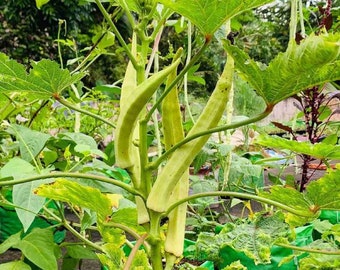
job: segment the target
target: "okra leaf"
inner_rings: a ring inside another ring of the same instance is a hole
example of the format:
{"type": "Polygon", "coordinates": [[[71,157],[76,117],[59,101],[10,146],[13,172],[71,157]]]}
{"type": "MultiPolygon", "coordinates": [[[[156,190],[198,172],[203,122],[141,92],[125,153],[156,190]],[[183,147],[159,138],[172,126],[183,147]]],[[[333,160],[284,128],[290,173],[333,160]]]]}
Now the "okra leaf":
{"type": "Polygon", "coordinates": [[[247,54],[235,46],[225,45],[226,51],[230,53],[235,60],[237,68],[240,72],[254,88],[260,96],[264,98],[265,102],[268,104],[274,105],[290,96],[294,95],[303,90],[313,86],[340,79],[340,33],[328,34],[316,36],[312,35],[303,40],[300,45],[293,43],[290,44],[285,52],[280,54],[270,63],[268,67],[264,66],[260,68],[247,54]]]}
{"type": "Polygon", "coordinates": [[[28,162],[30,162],[35,159],[36,156],[41,152],[45,145],[47,141],[51,136],[47,134],[41,132],[35,131],[20,125],[13,124],[12,123],[6,131],[12,135],[14,135],[19,142],[20,152],[21,158],[27,161],[28,162]]]}
{"type": "Polygon", "coordinates": [[[35,228],[27,235],[16,245],[14,247],[21,250],[25,257],[28,259],[40,268],[46,270],[53,270],[58,269],[57,262],[57,256],[60,255],[57,248],[58,246],[54,243],[52,230],[48,229],[35,228]]]}
{"type": "Polygon", "coordinates": [[[0,266],[0,270],[31,270],[31,267],[27,264],[20,260],[18,261],[14,261],[6,263],[2,263],[0,266]]]}
{"type": "MultiPolygon", "coordinates": [[[[38,180],[15,185],[13,187],[13,203],[16,207],[15,209],[19,219],[23,226],[25,232],[28,230],[37,214],[41,209],[45,202],[45,199],[35,195],[33,190],[43,183],[47,183],[54,180],[51,179],[47,180],[38,180]]],[[[19,158],[14,158],[7,162],[1,170],[1,177],[11,177],[14,179],[19,180],[26,177],[36,176],[38,173],[35,168],[31,164],[24,160],[19,158]]]]}
{"type": "Polygon", "coordinates": [[[292,188],[287,188],[280,186],[273,186],[270,190],[270,192],[260,192],[259,196],[267,198],[284,204],[298,210],[306,215],[306,217],[299,216],[289,213],[286,214],[286,222],[295,226],[304,224],[308,221],[311,221],[317,217],[322,209],[339,210],[340,208],[340,169],[338,166],[336,170],[330,170],[321,178],[308,184],[305,192],[301,193],[292,188]]]}
{"type": "Polygon", "coordinates": [[[250,9],[272,2],[274,0],[159,0],[159,2],[163,4],[167,7],[173,10],[179,14],[189,19],[201,30],[204,35],[211,35],[227,20],[238,14],[250,9]]]}
{"type": "Polygon", "coordinates": [[[255,142],[260,145],[281,150],[284,149],[292,151],[296,153],[308,155],[320,159],[340,159],[340,145],[330,145],[327,143],[321,142],[313,144],[307,141],[301,142],[297,141],[293,141],[276,136],[271,136],[264,134],[262,134],[256,138],[255,142]]]}
{"type": "Polygon", "coordinates": [[[82,185],[70,180],[64,179],[57,179],[54,183],[47,185],[43,185],[37,188],[35,192],[37,195],[60,201],[70,203],[82,207],[87,208],[96,212],[98,217],[98,222],[103,222],[112,212],[112,202],[108,196],[100,192],[98,189],[82,185]]]}
{"type": "Polygon", "coordinates": [[[197,250],[200,255],[205,255],[208,259],[212,260],[220,258],[220,254],[225,253],[226,249],[231,248],[239,252],[244,252],[246,256],[254,260],[255,264],[266,264],[270,263],[270,249],[275,243],[282,242],[287,242],[291,234],[288,224],[284,222],[284,218],[282,213],[278,212],[271,216],[260,216],[256,217],[255,221],[251,223],[248,220],[240,224],[232,223],[227,223],[219,234],[214,236],[208,233],[201,233],[198,238],[196,245],[197,250]]]}
{"type": "Polygon", "coordinates": [[[9,59],[5,54],[0,54],[0,92],[27,92],[41,98],[48,98],[55,94],[59,94],[66,88],[80,80],[86,74],[82,73],[71,75],[69,71],[65,69],[61,69],[57,63],[53,61],[45,59],[38,62],[32,63],[32,68],[29,73],[26,73],[25,66],[18,63],[14,60],[9,59]]]}
{"type": "MultiPolygon", "coordinates": [[[[299,260],[299,269],[303,270],[316,269],[339,269],[340,265],[340,255],[327,255],[320,253],[309,253],[309,255],[299,260]]],[[[338,247],[335,242],[324,242],[323,240],[319,239],[306,246],[309,248],[317,250],[318,249],[337,252],[339,251],[338,247]]]]}

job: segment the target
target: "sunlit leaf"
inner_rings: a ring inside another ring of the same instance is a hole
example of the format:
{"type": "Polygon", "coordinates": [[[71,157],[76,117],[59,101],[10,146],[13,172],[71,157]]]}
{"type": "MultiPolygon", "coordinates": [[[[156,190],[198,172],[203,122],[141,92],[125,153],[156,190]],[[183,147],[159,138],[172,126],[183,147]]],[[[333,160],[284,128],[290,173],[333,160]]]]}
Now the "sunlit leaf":
{"type": "Polygon", "coordinates": [[[235,46],[226,45],[225,48],[232,56],[235,59],[236,67],[240,72],[253,87],[261,97],[263,97],[266,103],[273,105],[303,90],[313,86],[340,79],[340,61],[339,57],[340,51],[340,33],[315,36],[312,35],[308,37],[299,45],[291,43],[286,52],[280,54],[270,63],[268,67],[260,66],[250,58],[246,53],[235,46]]]}
{"type": "Polygon", "coordinates": [[[286,139],[276,136],[271,136],[264,134],[262,134],[256,138],[255,142],[260,145],[268,147],[282,150],[284,149],[292,151],[296,153],[309,155],[316,158],[321,159],[340,159],[340,145],[330,145],[327,143],[321,142],[313,144],[307,141],[300,142],[298,141],[294,141],[286,139]]]}
{"type": "Polygon", "coordinates": [[[18,244],[21,240],[21,236],[22,232],[17,232],[19,233],[13,234],[9,237],[2,243],[0,245],[0,254],[4,253],[9,249],[18,244]]]}
{"type": "Polygon", "coordinates": [[[250,9],[272,2],[272,0],[160,0],[161,3],[170,8],[179,14],[189,19],[201,30],[204,35],[211,35],[227,20],[238,14],[250,9]]]}
{"type": "Polygon", "coordinates": [[[39,10],[43,5],[47,4],[50,0],[36,0],[36,5],[39,10]]]}
{"type": "Polygon", "coordinates": [[[330,170],[321,178],[308,184],[305,192],[299,192],[292,188],[287,188],[280,186],[273,186],[270,190],[270,192],[260,192],[260,196],[276,201],[299,211],[302,214],[298,216],[291,213],[286,213],[286,221],[293,225],[302,225],[313,220],[319,216],[321,210],[340,210],[340,169],[338,168],[335,170],[330,170]]]}
{"type": "Polygon", "coordinates": [[[112,212],[111,201],[106,195],[102,194],[99,190],[94,188],[81,185],[73,181],[65,179],[59,179],[51,184],[47,185],[43,185],[36,189],[36,193],[37,195],[64,202],[66,202],[86,208],[90,209],[98,213],[98,217],[102,223],[112,212]]]}
{"type": "Polygon", "coordinates": [[[61,69],[57,63],[53,61],[45,59],[38,62],[32,62],[33,67],[28,74],[26,73],[25,66],[15,61],[10,59],[4,54],[0,53],[0,92],[28,92],[38,97],[44,98],[48,98],[55,94],[60,94],[61,92],[72,84],[80,80],[86,74],[82,73],[71,75],[69,71],[64,69],[61,69]]]}
{"type": "Polygon", "coordinates": [[[31,267],[22,261],[21,260],[19,261],[14,261],[6,263],[4,263],[0,264],[0,270],[31,270],[31,267]]]}
{"type": "Polygon", "coordinates": [[[275,242],[280,241],[288,241],[288,237],[290,236],[290,232],[288,224],[283,222],[283,214],[279,212],[271,216],[258,216],[253,223],[245,222],[240,224],[230,223],[226,224],[222,230],[218,235],[213,236],[206,233],[200,233],[196,246],[199,253],[207,254],[206,255],[208,259],[214,259],[218,258],[222,248],[228,246],[239,252],[244,252],[249,258],[254,259],[255,264],[260,264],[258,263],[266,264],[270,263],[270,249],[275,242]]]}

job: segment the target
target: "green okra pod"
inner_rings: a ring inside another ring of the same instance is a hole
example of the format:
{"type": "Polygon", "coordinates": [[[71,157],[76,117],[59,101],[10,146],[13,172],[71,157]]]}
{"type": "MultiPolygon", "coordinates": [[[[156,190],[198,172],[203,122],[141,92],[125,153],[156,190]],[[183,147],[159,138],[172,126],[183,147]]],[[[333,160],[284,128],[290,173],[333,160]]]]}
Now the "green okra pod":
{"type": "Polygon", "coordinates": [[[129,168],[134,164],[131,158],[132,139],[133,131],[136,125],[138,117],[140,113],[149,100],[153,94],[164,81],[171,71],[176,68],[180,62],[180,58],[179,60],[167,67],[161,71],[153,75],[147,79],[139,85],[125,97],[125,103],[122,107],[118,118],[116,131],[115,138],[115,147],[116,161],[118,167],[125,168],[129,168]]]}
{"type": "MultiPolygon", "coordinates": [[[[176,185],[188,168],[195,157],[209,138],[209,135],[207,135],[196,139],[185,144],[177,149],[171,156],[162,171],[157,178],[148,197],[147,203],[147,207],[157,212],[162,212],[166,211],[171,193],[172,193],[176,185]]],[[[214,91],[202,113],[196,123],[190,131],[187,136],[190,136],[217,126],[222,116],[226,106],[231,88],[234,68],[234,61],[232,57],[228,57],[222,74],[217,83],[214,91]]]]}

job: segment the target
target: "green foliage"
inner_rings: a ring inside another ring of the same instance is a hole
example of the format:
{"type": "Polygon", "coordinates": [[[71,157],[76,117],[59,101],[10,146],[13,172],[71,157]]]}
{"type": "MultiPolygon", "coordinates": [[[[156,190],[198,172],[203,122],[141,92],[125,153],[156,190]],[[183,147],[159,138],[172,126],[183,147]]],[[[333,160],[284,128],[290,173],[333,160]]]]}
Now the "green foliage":
{"type": "Polygon", "coordinates": [[[236,67],[244,77],[254,88],[267,104],[273,105],[284,99],[312,86],[339,79],[340,75],[339,69],[340,63],[339,59],[340,51],[340,47],[338,43],[339,38],[339,34],[330,34],[321,36],[309,36],[299,45],[291,43],[286,52],[278,55],[275,59],[271,61],[268,67],[259,67],[257,63],[251,59],[246,53],[234,46],[225,45],[225,49],[237,60],[236,67]]]}
{"type": "Polygon", "coordinates": [[[266,216],[258,215],[253,222],[231,223],[226,224],[222,230],[218,235],[213,235],[205,233],[200,233],[196,246],[198,254],[205,256],[209,259],[215,261],[219,261],[221,249],[226,246],[228,246],[238,251],[244,252],[249,258],[254,259],[256,265],[260,263],[262,264],[266,264],[270,263],[270,249],[274,243],[278,243],[282,241],[287,242],[290,235],[289,227],[288,224],[284,223],[282,213],[275,213],[277,214],[266,216]]]}
{"type": "Polygon", "coordinates": [[[268,3],[273,1],[271,0],[258,0],[252,1],[246,0],[235,2],[237,1],[228,1],[224,0],[222,1],[216,0],[212,1],[200,0],[190,2],[183,0],[172,1],[170,0],[161,0],[160,2],[166,6],[172,9],[178,13],[188,18],[202,31],[204,35],[210,35],[214,33],[226,20],[231,18],[241,12],[268,3]]]}
{"type": "Polygon", "coordinates": [[[330,159],[336,159],[340,158],[340,145],[335,145],[329,144],[326,142],[321,142],[313,144],[309,142],[301,142],[288,140],[277,136],[270,136],[263,134],[256,138],[256,143],[267,147],[274,148],[282,150],[284,149],[292,151],[298,153],[309,155],[316,158],[325,160],[330,159]]]}

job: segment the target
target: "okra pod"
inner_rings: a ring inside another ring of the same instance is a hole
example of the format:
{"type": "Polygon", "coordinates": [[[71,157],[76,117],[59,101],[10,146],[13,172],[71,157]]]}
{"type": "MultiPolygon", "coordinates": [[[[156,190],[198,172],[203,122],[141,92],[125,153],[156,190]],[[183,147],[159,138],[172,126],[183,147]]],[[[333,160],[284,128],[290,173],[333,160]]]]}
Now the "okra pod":
{"type": "Polygon", "coordinates": [[[132,138],[133,131],[136,125],[138,117],[140,113],[149,100],[153,94],[164,81],[171,71],[177,67],[180,62],[180,59],[168,67],[150,77],[139,85],[132,91],[126,97],[118,118],[115,139],[116,162],[118,167],[125,168],[129,168],[134,164],[131,158],[132,138]]]}
{"type": "MultiPolygon", "coordinates": [[[[195,157],[210,137],[209,135],[198,138],[185,144],[177,149],[171,156],[162,171],[157,178],[147,200],[147,206],[148,208],[157,212],[164,212],[167,208],[170,196],[176,185],[188,168],[195,157]]],[[[234,66],[234,61],[232,57],[228,57],[222,74],[217,83],[214,91],[202,113],[196,123],[190,131],[187,136],[191,136],[195,134],[212,128],[217,126],[222,116],[228,101],[229,93],[231,88],[234,66]]]]}
{"type": "MultiPolygon", "coordinates": [[[[162,118],[165,149],[168,150],[174,145],[184,138],[184,130],[183,130],[181,113],[177,87],[175,85],[164,99],[162,103],[162,118]]],[[[187,204],[185,203],[179,206],[168,215],[169,220],[164,250],[168,253],[167,260],[167,264],[172,262],[168,262],[170,256],[180,257],[183,252],[183,245],[178,245],[184,241],[185,230],[186,212],[187,204]]],[[[181,180],[177,183],[169,201],[170,205],[171,204],[187,196],[189,188],[189,170],[187,169],[186,173],[182,176],[181,180]]],[[[169,86],[175,79],[177,75],[177,71],[176,69],[169,74],[166,85],[169,86]]],[[[176,61],[180,56],[182,52],[181,48],[176,54],[173,61],[176,61]]]]}

